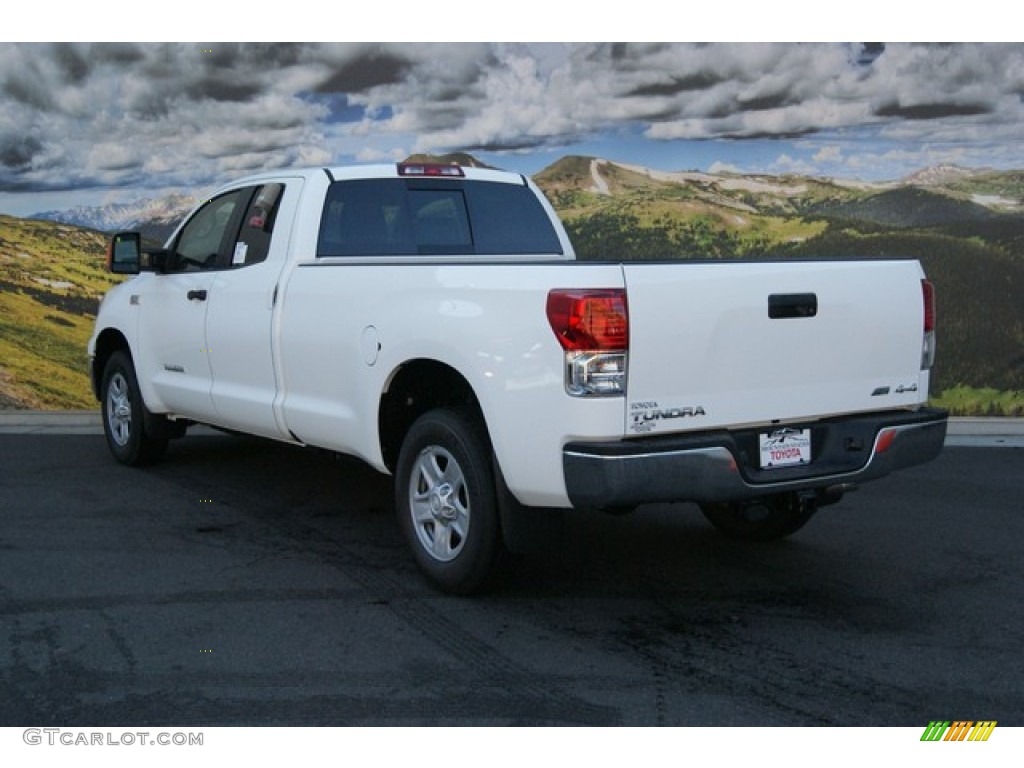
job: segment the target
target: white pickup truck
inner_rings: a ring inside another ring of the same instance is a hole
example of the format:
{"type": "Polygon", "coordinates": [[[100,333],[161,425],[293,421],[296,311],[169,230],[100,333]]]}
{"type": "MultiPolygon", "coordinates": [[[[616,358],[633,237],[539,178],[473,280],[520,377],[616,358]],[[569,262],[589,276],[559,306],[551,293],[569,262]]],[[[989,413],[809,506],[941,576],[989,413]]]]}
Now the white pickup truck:
{"type": "Polygon", "coordinates": [[[398,519],[422,572],[446,592],[469,593],[485,588],[507,549],[521,549],[567,507],[623,512],[646,502],[696,501],[713,524],[731,536],[766,540],[788,535],[857,484],[936,457],[944,441],[947,413],[925,406],[935,346],[933,289],[914,260],[583,263],[575,261],[572,245],[551,206],[529,179],[513,173],[446,165],[401,164],[280,171],[233,181],[196,208],[159,251],[143,252],[138,233],[119,233],[111,239],[109,269],[138,275],[112,289],[102,302],[88,351],[108,444],[116,459],[131,466],[153,461],[194,422],[353,455],[394,476],[398,519]]]}

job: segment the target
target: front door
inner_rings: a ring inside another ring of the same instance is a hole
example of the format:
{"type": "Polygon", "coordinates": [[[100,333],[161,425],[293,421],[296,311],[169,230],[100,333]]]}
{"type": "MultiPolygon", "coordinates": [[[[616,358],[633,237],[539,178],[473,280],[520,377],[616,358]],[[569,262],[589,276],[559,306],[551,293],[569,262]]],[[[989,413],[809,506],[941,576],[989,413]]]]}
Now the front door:
{"type": "Polygon", "coordinates": [[[150,280],[139,296],[139,370],[153,385],[159,398],[170,412],[199,420],[216,420],[211,394],[212,371],[206,335],[207,309],[217,271],[230,263],[230,248],[252,188],[231,191],[211,200],[195,212],[180,232],[170,250],[166,271],[150,280]]]}

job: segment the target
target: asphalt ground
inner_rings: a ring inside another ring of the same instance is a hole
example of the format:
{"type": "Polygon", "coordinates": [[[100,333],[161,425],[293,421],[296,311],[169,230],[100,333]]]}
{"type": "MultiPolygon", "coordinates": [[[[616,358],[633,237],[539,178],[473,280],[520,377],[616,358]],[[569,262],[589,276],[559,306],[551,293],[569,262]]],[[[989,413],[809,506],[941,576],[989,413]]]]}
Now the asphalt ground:
{"type": "Polygon", "coordinates": [[[765,545],[730,542],[713,532],[693,505],[651,505],[628,517],[571,515],[558,551],[519,559],[491,595],[470,600],[439,595],[421,580],[404,548],[392,510],[390,481],[357,462],[328,454],[205,430],[173,444],[162,464],[140,471],[115,464],[88,413],[80,425],[3,425],[0,448],[0,725],[64,726],[371,725],[756,725],[923,726],[936,719],[997,720],[1001,726],[1024,726],[1024,563],[1024,454],[1014,433],[962,435],[973,440],[1002,440],[1003,448],[949,446],[936,461],[864,486],[786,541],[765,545]]]}

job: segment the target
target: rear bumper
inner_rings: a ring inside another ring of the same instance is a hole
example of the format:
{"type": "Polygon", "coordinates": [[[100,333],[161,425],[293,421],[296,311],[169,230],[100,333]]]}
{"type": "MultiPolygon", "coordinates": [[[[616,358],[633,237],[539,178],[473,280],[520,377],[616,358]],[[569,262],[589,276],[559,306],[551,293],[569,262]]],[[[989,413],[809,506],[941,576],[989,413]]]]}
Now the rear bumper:
{"type": "Polygon", "coordinates": [[[943,410],[926,408],[916,411],[869,414],[811,422],[813,454],[810,465],[762,471],[758,466],[758,433],[766,430],[717,431],[688,435],[596,443],[569,443],[563,450],[563,466],[569,498],[576,507],[631,506],[644,503],[682,501],[707,502],[749,499],[782,492],[826,488],[875,480],[895,470],[930,461],[940,453],[945,438],[948,413],[943,410]]]}

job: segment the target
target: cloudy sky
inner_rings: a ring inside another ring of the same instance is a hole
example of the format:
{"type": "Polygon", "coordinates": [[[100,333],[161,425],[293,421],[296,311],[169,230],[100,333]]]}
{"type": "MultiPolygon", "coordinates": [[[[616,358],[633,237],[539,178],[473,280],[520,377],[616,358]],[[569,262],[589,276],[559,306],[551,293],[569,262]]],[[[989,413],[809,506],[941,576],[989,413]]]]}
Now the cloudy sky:
{"type": "Polygon", "coordinates": [[[924,166],[948,162],[970,167],[1024,168],[1024,45],[1020,44],[613,44],[591,43],[480,44],[56,43],[0,43],[0,211],[18,215],[79,204],[94,205],[177,190],[201,195],[217,183],[250,172],[276,167],[394,161],[414,152],[466,150],[497,166],[532,174],[565,154],[590,154],[667,170],[696,169],[778,173],[795,172],[871,180],[896,179],[924,166]]]}

